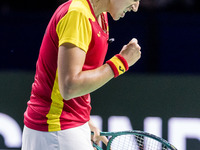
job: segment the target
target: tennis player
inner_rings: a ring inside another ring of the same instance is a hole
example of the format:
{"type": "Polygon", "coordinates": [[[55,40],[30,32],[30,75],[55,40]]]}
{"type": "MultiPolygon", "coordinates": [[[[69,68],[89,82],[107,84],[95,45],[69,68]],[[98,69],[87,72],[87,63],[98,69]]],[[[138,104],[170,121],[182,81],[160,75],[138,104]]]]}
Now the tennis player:
{"type": "Polygon", "coordinates": [[[133,38],[127,45],[124,45],[120,52],[104,63],[105,56],[108,48],[109,32],[108,28],[107,11],[111,15],[114,20],[118,20],[123,17],[127,11],[137,11],[139,6],[139,0],[70,0],[59,6],[53,15],[47,27],[41,46],[39,55],[36,66],[35,79],[32,88],[30,99],[27,104],[29,104],[24,114],[24,125],[22,144],[22,150],[92,150],[91,139],[91,131],[95,132],[92,140],[98,143],[101,139],[105,143],[107,143],[107,138],[98,136],[100,131],[90,120],[91,102],[90,93],[101,87],[110,80],[124,73],[133,65],[138,61],[141,56],[140,47],[137,40],[133,38]]]}

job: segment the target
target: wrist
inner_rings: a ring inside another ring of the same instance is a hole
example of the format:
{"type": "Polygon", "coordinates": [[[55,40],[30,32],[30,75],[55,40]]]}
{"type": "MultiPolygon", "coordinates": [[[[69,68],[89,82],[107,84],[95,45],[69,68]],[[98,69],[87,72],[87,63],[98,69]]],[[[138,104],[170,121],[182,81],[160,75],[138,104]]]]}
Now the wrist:
{"type": "Polygon", "coordinates": [[[109,65],[113,71],[114,75],[115,78],[124,73],[129,69],[128,63],[127,62],[122,55],[118,54],[114,56],[112,58],[106,62],[108,65],[109,63],[109,65]]]}

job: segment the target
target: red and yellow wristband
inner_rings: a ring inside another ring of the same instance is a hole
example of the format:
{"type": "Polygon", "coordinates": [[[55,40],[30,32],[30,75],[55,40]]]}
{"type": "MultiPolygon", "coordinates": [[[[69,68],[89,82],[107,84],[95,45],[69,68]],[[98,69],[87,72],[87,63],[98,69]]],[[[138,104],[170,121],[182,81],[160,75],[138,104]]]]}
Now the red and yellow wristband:
{"type": "Polygon", "coordinates": [[[124,57],[119,54],[118,54],[114,56],[113,57],[105,63],[109,64],[112,69],[114,73],[114,76],[115,78],[124,73],[129,69],[128,63],[127,62],[124,58],[124,57]]]}

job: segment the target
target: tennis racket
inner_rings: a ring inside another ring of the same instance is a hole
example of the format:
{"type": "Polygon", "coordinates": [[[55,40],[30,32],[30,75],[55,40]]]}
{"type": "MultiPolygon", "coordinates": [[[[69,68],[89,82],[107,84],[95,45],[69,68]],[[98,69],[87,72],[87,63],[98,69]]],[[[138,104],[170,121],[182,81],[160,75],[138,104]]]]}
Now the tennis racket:
{"type": "MultiPolygon", "coordinates": [[[[107,136],[109,137],[109,141],[106,147],[106,150],[177,150],[174,146],[167,141],[163,139],[152,134],[141,131],[133,130],[131,131],[113,132],[101,132],[100,135],[103,136],[107,136]]],[[[103,149],[93,142],[93,146],[98,150],[103,150],[103,149]]],[[[94,134],[93,131],[92,134],[94,134]]]]}

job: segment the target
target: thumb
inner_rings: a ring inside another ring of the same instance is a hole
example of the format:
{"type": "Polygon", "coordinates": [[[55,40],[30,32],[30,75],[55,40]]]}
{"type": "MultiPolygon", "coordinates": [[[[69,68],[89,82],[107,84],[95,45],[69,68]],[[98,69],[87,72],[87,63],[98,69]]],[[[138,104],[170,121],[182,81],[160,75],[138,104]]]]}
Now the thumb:
{"type": "Polygon", "coordinates": [[[122,48],[122,50],[125,50],[127,46],[128,45],[124,45],[122,48]]]}

